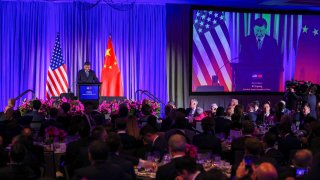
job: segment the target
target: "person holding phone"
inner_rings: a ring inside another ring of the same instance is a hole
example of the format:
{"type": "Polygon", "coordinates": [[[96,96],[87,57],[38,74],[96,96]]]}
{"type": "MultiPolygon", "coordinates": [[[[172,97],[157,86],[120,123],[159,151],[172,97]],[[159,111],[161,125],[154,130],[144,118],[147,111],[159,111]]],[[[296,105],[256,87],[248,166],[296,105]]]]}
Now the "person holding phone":
{"type": "Polygon", "coordinates": [[[310,151],[306,149],[302,149],[302,150],[297,151],[294,156],[292,161],[292,165],[282,170],[279,174],[279,179],[285,179],[291,177],[297,179],[295,178],[303,179],[303,178],[308,176],[312,163],[313,157],[311,151],[310,151]]]}

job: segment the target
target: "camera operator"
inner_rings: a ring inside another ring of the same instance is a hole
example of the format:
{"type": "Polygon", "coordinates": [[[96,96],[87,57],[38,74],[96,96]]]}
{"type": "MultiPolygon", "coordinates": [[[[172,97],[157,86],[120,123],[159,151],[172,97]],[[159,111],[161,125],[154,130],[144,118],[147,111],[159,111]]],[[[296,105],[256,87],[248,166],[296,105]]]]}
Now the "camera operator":
{"type": "Polygon", "coordinates": [[[317,118],[316,109],[317,99],[315,93],[317,89],[315,85],[311,85],[307,90],[305,95],[302,98],[302,99],[304,103],[305,105],[305,103],[309,104],[310,108],[310,115],[315,118],[317,118]]]}
{"type": "Polygon", "coordinates": [[[287,91],[284,96],[284,99],[287,105],[287,109],[291,110],[289,111],[300,109],[299,106],[299,102],[300,102],[302,98],[296,94],[294,89],[293,87],[289,87],[288,86],[287,91]]]}

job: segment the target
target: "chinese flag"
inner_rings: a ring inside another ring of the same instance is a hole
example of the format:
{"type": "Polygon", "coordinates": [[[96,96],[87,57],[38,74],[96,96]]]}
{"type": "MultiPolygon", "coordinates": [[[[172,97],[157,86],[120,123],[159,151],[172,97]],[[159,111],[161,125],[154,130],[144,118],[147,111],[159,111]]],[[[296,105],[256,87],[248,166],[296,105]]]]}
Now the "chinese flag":
{"type": "Polygon", "coordinates": [[[320,73],[319,68],[320,64],[319,60],[320,54],[320,31],[319,21],[316,16],[308,15],[303,15],[302,24],[301,34],[300,35],[297,56],[294,80],[301,80],[310,81],[315,84],[320,84],[320,73]]]}
{"type": "Polygon", "coordinates": [[[122,83],[120,70],[118,66],[118,62],[117,61],[112,43],[111,37],[109,37],[108,42],[106,53],[104,59],[104,63],[101,76],[102,85],[101,86],[101,96],[123,96],[123,88],[122,83]]]}

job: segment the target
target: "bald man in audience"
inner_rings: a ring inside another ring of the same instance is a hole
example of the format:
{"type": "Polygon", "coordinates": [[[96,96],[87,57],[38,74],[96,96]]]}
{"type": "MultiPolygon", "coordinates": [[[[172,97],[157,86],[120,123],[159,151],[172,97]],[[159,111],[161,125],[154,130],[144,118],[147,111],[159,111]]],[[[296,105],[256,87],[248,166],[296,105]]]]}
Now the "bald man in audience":
{"type": "Polygon", "coordinates": [[[257,168],[255,172],[256,179],[261,180],[276,180],[278,178],[278,174],[276,168],[270,163],[265,162],[265,163],[260,164],[257,168]]]}
{"type": "MultiPolygon", "coordinates": [[[[296,170],[297,168],[302,169],[311,169],[313,157],[311,151],[310,151],[306,149],[302,149],[302,150],[297,151],[294,156],[292,161],[292,165],[289,167],[282,170],[280,174],[279,172],[279,179],[286,179],[290,177],[296,178],[296,170]]],[[[299,178],[302,179],[308,175],[308,171],[306,174],[300,176],[299,178]]]]}

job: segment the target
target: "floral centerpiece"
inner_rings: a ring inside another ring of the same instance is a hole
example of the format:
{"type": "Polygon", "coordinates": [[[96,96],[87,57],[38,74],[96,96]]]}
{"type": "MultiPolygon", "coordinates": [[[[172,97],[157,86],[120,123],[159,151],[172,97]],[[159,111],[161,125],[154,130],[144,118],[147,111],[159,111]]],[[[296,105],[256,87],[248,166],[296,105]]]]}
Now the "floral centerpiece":
{"type": "Polygon", "coordinates": [[[186,144],[186,148],[185,153],[186,151],[186,156],[188,156],[192,158],[195,158],[196,160],[197,156],[198,153],[197,152],[197,147],[193,145],[189,144],[186,144]]]}
{"type": "Polygon", "coordinates": [[[19,110],[22,116],[26,115],[28,112],[32,111],[33,107],[32,109],[32,100],[27,100],[25,99],[22,103],[22,104],[19,108],[19,110]]]}
{"type": "MultiPolygon", "coordinates": [[[[41,101],[41,106],[39,110],[39,113],[43,114],[44,116],[48,114],[50,109],[53,108],[60,108],[60,107],[63,103],[67,103],[70,104],[70,114],[75,115],[84,113],[84,106],[81,101],[77,100],[66,99],[64,96],[62,99],[55,100],[55,99],[44,100],[42,99],[36,99],[41,101]]],[[[33,107],[33,101],[35,100],[24,100],[19,108],[20,111],[22,116],[26,115],[28,112],[32,111],[33,107]]]]}
{"type": "Polygon", "coordinates": [[[114,114],[118,113],[119,109],[119,102],[115,100],[114,100],[110,102],[104,101],[99,105],[98,110],[100,113],[107,114],[114,114]]]}
{"type": "Polygon", "coordinates": [[[160,115],[160,104],[154,101],[152,101],[148,99],[143,100],[143,102],[142,102],[131,100],[126,99],[122,101],[118,101],[114,100],[110,102],[104,101],[100,104],[98,110],[100,113],[109,114],[117,114],[119,110],[119,106],[124,103],[127,107],[129,112],[129,115],[133,115],[139,117],[141,116],[141,112],[142,106],[143,104],[147,104],[150,105],[152,114],[158,116],[160,115]]]}
{"type": "Polygon", "coordinates": [[[46,143],[48,144],[52,144],[54,142],[63,142],[67,135],[67,133],[63,130],[53,126],[50,126],[46,128],[45,131],[46,143]]]}
{"type": "Polygon", "coordinates": [[[79,115],[84,114],[84,106],[81,101],[77,100],[71,100],[67,102],[70,104],[70,114],[74,115],[81,114],[79,115]]]}

